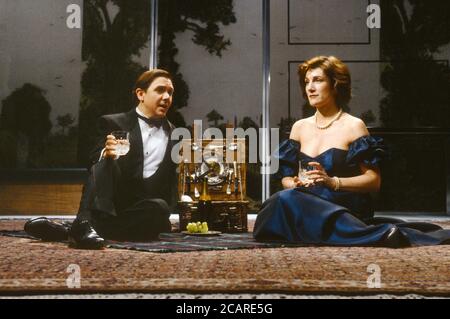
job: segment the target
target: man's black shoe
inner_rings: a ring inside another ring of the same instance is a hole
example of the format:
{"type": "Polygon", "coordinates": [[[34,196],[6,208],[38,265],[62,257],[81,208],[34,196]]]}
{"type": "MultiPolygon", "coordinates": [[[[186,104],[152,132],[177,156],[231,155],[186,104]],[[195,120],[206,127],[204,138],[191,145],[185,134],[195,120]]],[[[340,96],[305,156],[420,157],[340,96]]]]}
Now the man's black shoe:
{"type": "Polygon", "coordinates": [[[24,226],[24,229],[27,234],[45,241],[63,241],[68,239],[68,235],[70,226],[69,225],[50,220],[45,217],[37,217],[39,218],[34,218],[27,221],[24,226]]]}
{"type": "Polygon", "coordinates": [[[73,223],[71,228],[69,232],[69,246],[74,248],[85,249],[102,249],[105,244],[105,240],[99,236],[95,230],[91,226],[87,220],[80,220],[82,221],[75,220],[73,223]]]}

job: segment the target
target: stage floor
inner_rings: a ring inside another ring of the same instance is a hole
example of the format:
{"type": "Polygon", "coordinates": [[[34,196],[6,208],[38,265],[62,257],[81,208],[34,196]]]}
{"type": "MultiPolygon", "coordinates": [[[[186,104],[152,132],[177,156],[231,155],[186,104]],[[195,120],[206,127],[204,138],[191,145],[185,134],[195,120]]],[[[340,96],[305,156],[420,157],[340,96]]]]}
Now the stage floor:
{"type": "MultiPolygon", "coordinates": [[[[31,239],[0,236],[0,295],[22,295],[39,294],[44,295],[91,294],[101,293],[105,294],[128,293],[146,294],[150,296],[177,295],[225,294],[257,296],[269,295],[312,296],[324,295],[337,296],[417,296],[450,296],[450,246],[438,246],[397,249],[362,247],[315,247],[273,248],[167,253],[154,253],[115,249],[95,251],[69,249],[65,243],[49,243],[31,239]],[[76,264],[80,271],[77,282],[71,271],[76,264]],[[378,269],[379,287],[373,279],[372,269],[378,269]]],[[[22,229],[25,219],[1,219],[0,230],[22,229]]],[[[448,219],[433,220],[445,228],[450,228],[448,219]]]]}

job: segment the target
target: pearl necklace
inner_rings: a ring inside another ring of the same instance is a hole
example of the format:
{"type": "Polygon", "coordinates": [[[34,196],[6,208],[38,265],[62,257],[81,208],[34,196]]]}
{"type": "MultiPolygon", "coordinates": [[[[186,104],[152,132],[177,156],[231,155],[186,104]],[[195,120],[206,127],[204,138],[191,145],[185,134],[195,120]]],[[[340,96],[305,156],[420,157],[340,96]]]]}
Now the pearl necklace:
{"type": "Polygon", "coordinates": [[[342,108],[338,113],[328,124],[321,126],[318,125],[317,118],[317,112],[316,110],[315,117],[315,123],[317,128],[321,130],[323,130],[329,128],[333,123],[339,119],[343,111],[342,108]]]}

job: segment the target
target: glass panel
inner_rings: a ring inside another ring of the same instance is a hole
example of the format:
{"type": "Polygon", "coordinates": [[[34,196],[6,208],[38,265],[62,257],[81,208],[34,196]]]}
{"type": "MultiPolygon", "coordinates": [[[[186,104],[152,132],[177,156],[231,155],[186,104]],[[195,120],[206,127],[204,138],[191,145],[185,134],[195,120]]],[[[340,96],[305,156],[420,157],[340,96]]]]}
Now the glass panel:
{"type": "Polygon", "coordinates": [[[69,168],[84,167],[95,133],[95,122],[99,115],[129,110],[132,106],[130,91],[137,76],[149,66],[148,42],[150,23],[150,0],[133,1],[61,0],[0,0],[0,94],[1,106],[0,139],[0,169],[11,168],[69,168]]]}
{"type": "MultiPolygon", "coordinates": [[[[348,64],[352,78],[352,99],[349,106],[349,113],[364,120],[372,134],[384,137],[390,149],[391,157],[383,174],[383,187],[378,197],[378,210],[445,212],[448,172],[449,137],[450,119],[450,30],[447,25],[450,18],[450,3],[446,1],[408,1],[320,0],[316,1],[300,0],[288,0],[271,4],[271,127],[281,127],[282,139],[287,138],[292,124],[297,120],[311,115],[315,112],[301,96],[297,73],[298,65],[309,58],[319,55],[335,55],[348,64]],[[439,174],[429,174],[430,164],[425,160],[439,149],[442,153],[436,159],[442,169],[439,174]],[[409,201],[404,198],[416,198],[409,201]]],[[[271,193],[281,189],[279,181],[272,180],[271,193]]]]}
{"type": "Polygon", "coordinates": [[[380,83],[385,91],[383,96],[380,100],[380,120],[385,127],[437,127],[450,128],[450,122],[450,70],[449,66],[450,52],[450,29],[448,23],[450,16],[450,3],[444,0],[432,1],[395,1],[381,0],[382,20],[381,37],[380,41],[381,53],[380,60],[387,63],[380,68],[380,83]]]}
{"type": "MultiPolygon", "coordinates": [[[[158,66],[167,69],[176,76],[174,103],[170,111],[169,118],[178,127],[192,128],[194,120],[202,120],[203,128],[216,127],[224,131],[225,127],[259,128],[261,119],[262,77],[261,64],[262,58],[261,25],[261,0],[234,1],[224,0],[209,1],[198,0],[192,1],[172,0],[170,1],[159,1],[159,51],[158,66]]],[[[261,178],[258,164],[250,164],[247,171],[247,194],[254,207],[261,200],[261,178]]]]}
{"type": "Polygon", "coordinates": [[[135,107],[132,89],[137,78],[143,71],[148,70],[149,56],[150,16],[150,0],[125,1],[103,0],[89,0],[84,2],[84,15],[83,48],[82,54],[85,65],[81,80],[82,94],[80,106],[80,122],[78,150],[78,163],[87,163],[88,154],[95,141],[95,124],[98,117],[102,115],[127,111],[135,107]]]}
{"type": "Polygon", "coordinates": [[[66,24],[69,14],[65,11],[71,3],[79,15],[73,18],[81,22],[82,1],[68,1],[46,0],[33,1],[21,0],[0,0],[0,98],[1,102],[0,151],[0,168],[76,167],[78,113],[80,104],[82,64],[81,54],[82,36],[81,24],[71,28],[66,24]]]}

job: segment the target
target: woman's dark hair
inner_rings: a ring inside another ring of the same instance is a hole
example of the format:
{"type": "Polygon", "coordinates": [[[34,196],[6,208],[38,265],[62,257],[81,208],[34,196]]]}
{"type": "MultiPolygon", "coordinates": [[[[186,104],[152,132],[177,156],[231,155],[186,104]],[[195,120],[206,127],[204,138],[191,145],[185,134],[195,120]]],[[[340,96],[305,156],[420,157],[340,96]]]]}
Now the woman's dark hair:
{"type": "Polygon", "coordinates": [[[305,78],[307,72],[312,69],[321,68],[330,80],[332,87],[334,87],[336,91],[336,103],[338,107],[343,108],[347,106],[351,98],[351,76],[348,67],[339,59],[333,56],[316,56],[306,61],[298,66],[298,70],[299,80],[303,96],[307,101],[307,96],[305,78]]]}

